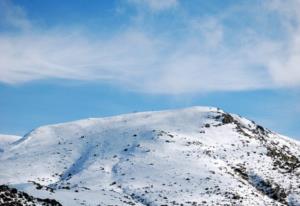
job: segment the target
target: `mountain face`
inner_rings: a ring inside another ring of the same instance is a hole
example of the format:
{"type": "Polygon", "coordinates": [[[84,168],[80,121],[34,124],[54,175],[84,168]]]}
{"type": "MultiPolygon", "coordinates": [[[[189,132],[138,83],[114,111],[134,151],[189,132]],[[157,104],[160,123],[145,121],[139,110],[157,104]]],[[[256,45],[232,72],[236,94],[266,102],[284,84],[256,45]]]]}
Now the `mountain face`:
{"type": "MultiPolygon", "coordinates": [[[[137,113],[107,118],[89,119],[37,128],[22,138],[5,146],[0,153],[0,185],[8,185],[9,189],[16,188],[20,191],[38,198],[56,200],[56,204],[67,205],[216,205],[300,205],[300,143],[272,132],[267,129],[239,116],[226,113],[216,108],[200,107],[193,107],[185,109],[169,111],[137,113]]],[[[0,203],[5,201],[0,197],[0,203]]]]}

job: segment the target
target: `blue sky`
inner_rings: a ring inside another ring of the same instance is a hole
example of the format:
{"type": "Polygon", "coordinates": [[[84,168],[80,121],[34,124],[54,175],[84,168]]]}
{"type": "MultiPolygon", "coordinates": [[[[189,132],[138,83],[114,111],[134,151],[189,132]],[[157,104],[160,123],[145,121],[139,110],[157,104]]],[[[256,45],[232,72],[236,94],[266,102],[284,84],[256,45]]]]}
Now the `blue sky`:
{"type": "Polygon", "coordinates": [[[16,1],[2,0],[0,6],[0,133],[15,134],[21,135],[40,125],[55,123],[90,117],[100,117],[137,111],[156,110],[201,105],[217,106],[227,111],[240,114],[281,133],[300,139],[300,102],[300,29],[299,0],[242,1],[224,0],[201,1],[197,0],[135,0],[87,1],[81,0],[71,1],[46,0],[16,1]]]}

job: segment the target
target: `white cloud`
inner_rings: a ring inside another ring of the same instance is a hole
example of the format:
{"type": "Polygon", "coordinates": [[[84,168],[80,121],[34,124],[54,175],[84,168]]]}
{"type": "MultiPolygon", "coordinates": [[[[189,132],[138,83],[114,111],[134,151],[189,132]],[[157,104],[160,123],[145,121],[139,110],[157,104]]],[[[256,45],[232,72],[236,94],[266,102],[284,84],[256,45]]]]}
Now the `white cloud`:
{"type": "Polygon", "coordinates": [[[47,33],[27,33],[17,37],[3,36],[0,37],[0,62],[1,60],[0,69],[1,73],[0,80],[6,82],[15,83],[43,78],[56,78],[92,80],[95,79],[114,80],[116,81],[139,75],[141,69],[141,65],[149,63],[153,57],[154,53],[152,47],[156,44],[142,34],[135,32],[127,32],[117,37],[106,40],[99,40],[93,41],[85,38],[79,34],[58,33],[47,31],[47,33]]]}
{"type": "Polygon", "coordinates": [[[278,0],[273,0],[268,5],[269,9],[273,10],[279,14],[282,24],[287,33],[287,39],[285,42],[281,42],[282,46],[280,51],[278,51],[276,58],[272,59],[268,66],[270,73],[276,83],[282,86],[300,86],[300,15],[299,11],[300,5],[300,0],[292,0],[288,1],[278,0]]]}
{"type": "MultiPolygon", "coordinates": [[[[283,6],[276,6],[279,1],[266,5],[270,11],[278,13],[286,28],[288,37],[277,40],[265,38],[250,29],[231,33],[230,39],[234,39],[235,43],[228,43],[228,27],[219,16],[211,16],[204,18],[186,18],[185,33],[182,38],[172,38],[172,31],[167,35],[150,34],[132,25],[125,30],[106,38],[99,38],[91,37],[85,33],[74,30],[70,31],[64,28],[50,28],[42,32],[35,28],[26,17],[25,12],[13,5],[6,4],[5,13],[5,23],[18,28],[22,31],[13,35],[9,33],[0,33],[0,81],[11,84],[23,83],[34,80],[49,78],[54,78],[96,81],[106,81],[133,90],[144,92],[172,94],[217,91],[227,91],[261,89],[266,88],[300,86],[300,73],[299,64],[300,54],[299,25],[289,24],[290,21],[299,18],[298,13],[293,14],[286,8],[278,10],[283,6]]],[[[158,8],[159,1],[146,1],[151,7],[158,8]]],[[[163,5],[160,9],[165,9],[179,3],[175,1],[169,1],[169,6],[163,5]]]]}
{"type": "Polygon", "coordinates": [[[17,83],[46,78],[57,78],[87,80],[99,80],[108,81],[125,86],[130,89],[156,93],[179,93],[224,90],[238,90],[262,88],[270,85],[266,78],[262,78],[262,71],[251,67],[251,62],[245,62],[245,54],[239,53],[232,53],[223,49],[217,52],[213,56],[202,50],[203,48],[197,40],[184,43],[175,48],[164,40],[151,37],[137,31],[127,31],[111,39],[94,41],[85,39],[82,35],[59,35],[49,32],[41,34],[25,34],[21,37],[0,36],[0,47],[0,81],[10,83],[17,83]]]}
{"type": "Polygon", "coordinates": [[[300,33],[294,36],[290,43],[291,44],[289,48],[287,48],[287,50],[282,52],[283,54],[276,59],[272,59],[274,60],[269,64],[269,69],[271,74],[273,78],[279,85],[284,86],[295,86],[300,85],[300,40],[299,35],[300,37],[300,33]]]}

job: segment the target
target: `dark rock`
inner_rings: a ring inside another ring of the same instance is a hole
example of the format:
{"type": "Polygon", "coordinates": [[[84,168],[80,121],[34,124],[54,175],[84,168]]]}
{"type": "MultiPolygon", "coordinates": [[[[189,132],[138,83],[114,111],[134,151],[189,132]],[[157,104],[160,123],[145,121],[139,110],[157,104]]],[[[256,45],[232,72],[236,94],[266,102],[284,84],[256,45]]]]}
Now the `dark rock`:
{"type": "Polygon", "coordinates": [[[210,124],[205,124],[204,126],[207,128],[211,127],[210,126],[210,124]]]}
{"type": "Polygon", "coordinates": [[[31,205],[35,205],[37,204],[47,206],[62,206],[59,202],[53,199],[45,198],[47,199],[36,198],[27,194],[27,193],[19,191],[15,188],[12,188],[6,185],[0,185],[0,205],[7,206],[16,206],[31,205]]]}
{"type": "Polygon", "coordinates": [[[235,122],[234,118],[229,114],[225,113],[221,115],[223,116],[222,123],[225,124],[234,123],[235,122]]]}

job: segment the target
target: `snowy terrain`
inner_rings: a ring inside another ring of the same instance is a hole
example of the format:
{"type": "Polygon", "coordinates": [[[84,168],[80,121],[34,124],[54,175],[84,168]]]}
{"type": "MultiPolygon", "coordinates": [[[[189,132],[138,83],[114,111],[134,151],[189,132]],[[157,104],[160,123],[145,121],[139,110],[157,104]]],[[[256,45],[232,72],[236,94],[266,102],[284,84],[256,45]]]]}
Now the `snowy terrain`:
{"type": "Polygon", "coordinates": [[[0,185],[7,185],[11,188],[15,188],[35,197],[53,199],[64,205],[209,205],[300,205],[300,144],[296,141],[272,132],[244,118],[231,114],[226,113],[216,108],[200,107],[192,107],[187,109],[152,112],[137,113],[106,118],[96,118],[40,127],[12,143],[6,143],[0,136],[2,152],[0,152],[0,185]]]}
{"type": "Polygon", "coordinates": [[[20,139],[22,137],[13,135],[8,135],[0,134],[0,152],[3,152],[3,148],[7,147],[8,146],[12,143],[20,139]]]}

